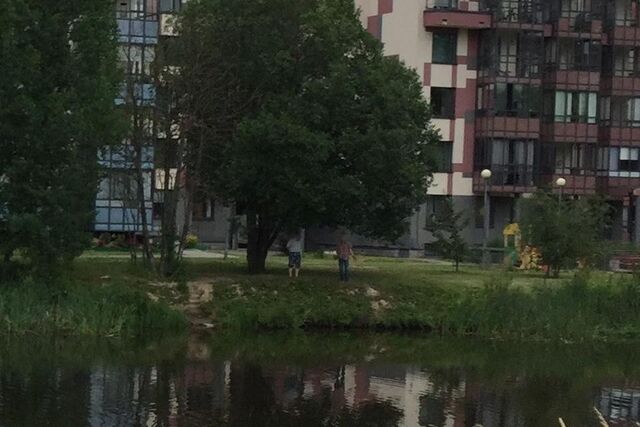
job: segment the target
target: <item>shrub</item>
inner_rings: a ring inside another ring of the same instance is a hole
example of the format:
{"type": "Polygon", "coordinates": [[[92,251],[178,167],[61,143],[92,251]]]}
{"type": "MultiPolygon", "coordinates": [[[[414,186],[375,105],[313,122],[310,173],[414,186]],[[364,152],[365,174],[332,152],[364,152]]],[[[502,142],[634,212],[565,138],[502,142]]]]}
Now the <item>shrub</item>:
{"type": "Polygon", "coordinates": [[[197,236],[193,234],[189,234],[186,236],[185,243],[185,248],[188,249],[195,249],[198,245],[199,240],[197,236]]]}

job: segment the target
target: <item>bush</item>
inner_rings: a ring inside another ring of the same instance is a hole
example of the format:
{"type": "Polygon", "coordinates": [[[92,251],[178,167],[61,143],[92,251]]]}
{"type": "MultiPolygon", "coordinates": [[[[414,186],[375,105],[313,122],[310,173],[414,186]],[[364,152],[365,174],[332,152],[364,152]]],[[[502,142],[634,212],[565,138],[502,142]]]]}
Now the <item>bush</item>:
{"type": "Polygon", "coordinates": [[[198,237],[196,235],[192,234],[188,234],[186,237],[185,242],[185,248],[188,249],[193,249],[197,248],[199,241],[198,237]]]}

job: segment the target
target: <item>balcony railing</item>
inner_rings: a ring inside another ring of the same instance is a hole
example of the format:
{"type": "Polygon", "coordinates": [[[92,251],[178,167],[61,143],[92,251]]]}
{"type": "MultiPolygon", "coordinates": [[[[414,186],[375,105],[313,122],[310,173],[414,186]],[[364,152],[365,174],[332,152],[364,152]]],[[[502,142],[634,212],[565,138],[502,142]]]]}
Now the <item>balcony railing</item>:
{"type": "Polygon", "coordinates": [[[492,12],[496,22],[530,24],[543,24],[543,6],[541,2],[537,1],[509,0],[485,0],[482,4],[482,9],[492,12]]]}
{"type": "Polygon", "coordinates": [[[458,9],[458,0],[427,0],[427,9],[453,10],[458,9]]]}

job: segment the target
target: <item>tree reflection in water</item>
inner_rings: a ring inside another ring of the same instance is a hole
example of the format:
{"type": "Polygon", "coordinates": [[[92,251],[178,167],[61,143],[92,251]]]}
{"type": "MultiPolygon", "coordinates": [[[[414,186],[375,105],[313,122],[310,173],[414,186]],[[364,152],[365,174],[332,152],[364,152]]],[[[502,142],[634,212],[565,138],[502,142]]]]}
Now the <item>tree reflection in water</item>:
{"type": "Polygon", "coordinates": [[[375,337],[344,337],[343,343],[333,338],[296,337],[289,345],[270,336],[224,348],[217,340],[207,341],[192,349],[194,343],[170,342],[165,348],[156,343],[140,349],[60,343],[38,345],[31,341],[0,346],[0,427],[68,426],[225,427],[271,426],[276,427],[393,427],[448,426],[519,427],[556,425],[559,415],[571,426],[591,426],[595,405],[615,427],[635,426],[640,419],[640,368],[636,362],[636,347],[553,346],[523,345],[467,345],[421,338],[375,337]],[[328,345],[333,349],[330,353],[310,354],[324,351],[328,345]]]}

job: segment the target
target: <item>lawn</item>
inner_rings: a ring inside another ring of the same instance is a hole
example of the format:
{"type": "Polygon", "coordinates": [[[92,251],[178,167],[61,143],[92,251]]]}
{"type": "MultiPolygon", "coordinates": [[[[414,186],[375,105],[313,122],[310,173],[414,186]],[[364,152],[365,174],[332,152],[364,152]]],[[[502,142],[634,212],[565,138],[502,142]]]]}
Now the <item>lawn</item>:
{"type": "MultiPolygon", "coordinates": [[[[298,329],[406,329],[427,331],[443,335],[471,335],[492,338],[557,339],[568,340],[640,338],[640,280],[635,276],[598,272],[582,273],[566,272],[558,279],[546,279],[541,272],[506,271],[499,266],[487,269],[465,264],[457,274],[450,264],[432,260],[361,257],[353,265],[352,281],[345,284],[338,280],[337,263],[331,257],[305,256],[301,278],[291,280],[287,275],[287,258],[273,254],[268,261],[268,272],[260,275],[247,275],[242,253],[233,253],[229,259],[188,259],[178,281],[211,287],[213,298],[201,305],[206,317],[219,328],[231,330],[298,329]]],[[[154,293],[174,304],[180,304],[187,297],[175,291],[179,286],[166,287],[173,290],[163,293],[158,278],[143,272],[125,260],[90,254],[76,261],[74,276],[88,283],[100,283],[106,280],[116,280],[154,293]]]]}

